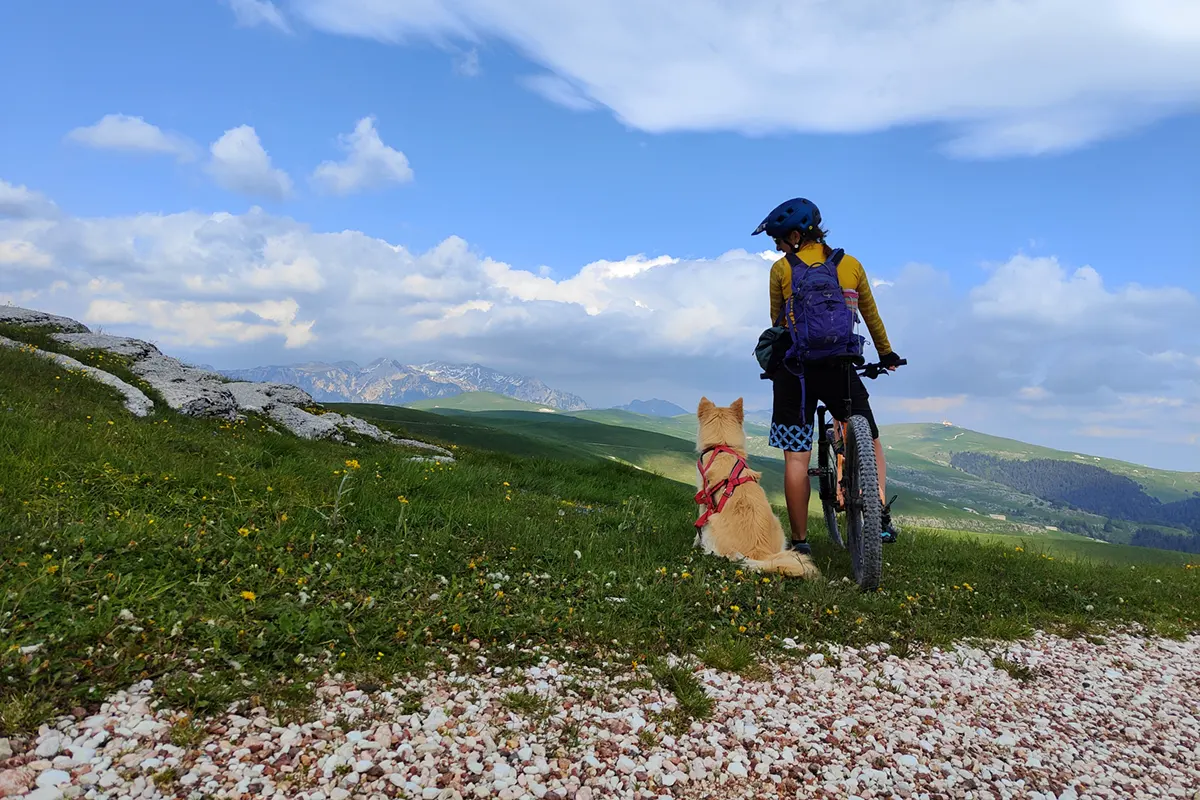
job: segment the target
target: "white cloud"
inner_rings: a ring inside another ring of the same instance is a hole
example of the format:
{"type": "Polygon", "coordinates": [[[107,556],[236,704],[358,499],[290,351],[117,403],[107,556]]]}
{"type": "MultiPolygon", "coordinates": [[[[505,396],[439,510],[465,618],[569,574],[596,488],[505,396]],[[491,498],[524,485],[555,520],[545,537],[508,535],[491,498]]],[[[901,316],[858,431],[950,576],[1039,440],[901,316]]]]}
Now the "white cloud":
{"type": "Polygon", "coordinates": [[[30,242],[18,239],[10,240],[0,239],[0,273],[6,267],[26,266],[36,268],[49,267],[53,260],[30,242]]]}
{"type": "Polygon", "coordinates": [[[238,25],[244,27],[256,27],[262,25],[273,27],[284,32],[291,32],[290,26],[282,13],[271,0],[225,0],[235,14],[238,25]]]}
{"type": "Polygon", "coordinates": [[[454,71],[458,74],[467,77],[478,77],[481,73],[479,54],[477,49],[473,48],[457,56],[454,61],[454,71]]]}
{"type": "Polygon", "coordinates": [[[333,194],[344,195],[393,183],[404,183],[412,180],[413,172],[404,153],[384,144],[376,130],[374,117],[367,116],[359,120],[352,133],[338,136],[338,146],[348,155],[340,162],[324,161],[313,171],[312,180],[322,190],[333,194]]]}
{"type": "MultiPolygon", "coordinates": [[[[107,218],[0,219],[0,251],[22,265],[0,265],[4,298],[161,342],[183,356],[229,367],[311,360],[370,359],[381,355],[478,363],[539,378],[603,406],[654,395],[690,407],[698,396],[746,397],[751,408],[769,406],[769,383],[760,380],[751,350],[766,321],[765,286],[768,264],[757,253],[735,250],[707,260],[640,256],[589,263],[569,277],[555,279],[539,268],[522,269],[476,253],[457,236],[421,253],[356,231],[318,232],[299,222],[254,208],[244,214],[186,212],[107,218]]],[[[1185,441],[1200,434],[1200,299],[1184,290],[1167,287],[1105,286],[1097,270],[1065,268],[1058,260],[1017,257],[992,269],[969,293],[953,288],[948,273],[920,264],[889,272],[874,292],[893,344],[910,365],[868,385],[880,421],[935,420],[948,413],[960,425],[1055,446],[1160,463],[1195,463],[1195,448],[1185,441]],[[1051,297],[1063,313],[1034,299],[1051,297]],[[1135,430],[1140,438],[1113,438],[1135,430]]]]}
{"type": "Polygon", "coordinates": [[[228,130],[210,146],[211,160],[208,166],[209,172],[221,186],[234,192],[277,200],[286,199],[292,192],[292,181],[284,170],[273,167],[269,156],[263,147],[254,128],[247,124],[228,130]]]}
{"type": "Polygon", "coordinates": [[[41,194],[22,185],[15,185],[0,178],[0,218],[6,217],[25,218],[41,218],[53,216],[58,212],[55,204],[41,194]]]}
{"type": "Polygon", "coordinates": [[[520,82],[527,88],[546,99],[567,109],[577,111],[587,111],[596,108],[596,103],[588,97],[585,92],[571,82],[556,74],[542,74],[522,77],[520,82]]]}
{"type": "Polygon", "coordinates": [[[942,415],[951,409],[957,408],[963,405],[967,399],[964,394],[952,397],[928,397],[900,398],[894,401],[898,407],[911,414],[922,416],[935,416],[942,415]]]}
{"type": "Polygon", "coordinates": [[[1192,0],[1031,0],[1017,3],[988,0],[859,0],[851,3],[702,0],[612,0],[600,4],[529,0],[516,4],[502,0],[292,0],[294,12],[318,30],[396,43],[423,37],[447,46],[447,40],[501,39],[558,77],[537,79],[533,86],[556,101],[578,109],[592,103],[608,107],[626,124],[645,131],[730,130],[753,134],[783,131],[834,133],[874,131],[900,125],[945,123],[950,153],[974,157],[1057,152],[1111,137],[1200,105],[1200,6],[1192,0]]]}
{"type": "Polygon", "coordinates": [[[172,155],[181,160],[191,160],[195,155],[197,149],[194,143],[181,135],[165,132],[156,126],[147,122],[141,117],[122,114],[107,114],[93,125],[75,128],[66,135],[68,140],[94,148],[125,151],[172,155]]]}

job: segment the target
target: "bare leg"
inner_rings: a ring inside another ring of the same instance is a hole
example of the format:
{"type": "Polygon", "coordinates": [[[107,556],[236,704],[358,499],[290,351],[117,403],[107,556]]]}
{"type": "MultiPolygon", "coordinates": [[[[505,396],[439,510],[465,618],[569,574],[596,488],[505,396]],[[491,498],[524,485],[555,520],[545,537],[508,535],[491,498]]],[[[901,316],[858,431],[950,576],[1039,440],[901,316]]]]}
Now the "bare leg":
{"type": "Polygon", "coordinates": [[[784,487],[792,540],[799,542],[806,541],[809,504],[811,492],[810,478],[808,472],[812,452],[796,452],[784,451],[785,465],[784,487]]]}

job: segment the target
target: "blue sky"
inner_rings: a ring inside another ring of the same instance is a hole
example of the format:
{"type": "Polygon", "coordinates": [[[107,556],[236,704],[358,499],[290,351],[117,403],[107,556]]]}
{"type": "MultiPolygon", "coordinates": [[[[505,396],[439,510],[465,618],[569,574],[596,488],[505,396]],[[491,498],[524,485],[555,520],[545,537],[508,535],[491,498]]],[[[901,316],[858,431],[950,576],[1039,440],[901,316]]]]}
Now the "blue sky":
{"type": "Polygon", "coordinates": [[[728,20],[726,4],[702,1],[683,18],[668,4],[615,2],[601,11],[534,0],[514,6],[487,0],[426,4],[381,0],[17,2],[0,10],[0,181],[56,204],[54,231],[26,212],[0,222],[11,256],[0,260],[0,299],[57,312],[134,335],[153,335],[172,351],[223,366],[378,356],[472,360],[532,374],[601,406],[656,394],[691,408],[700,392],[768,404],[748,352],[766,319],[766,243],[748,235],[767,210],[787,196],[806,195],[822,207],[833,242],[859,257],[874,280],[893,345],[914,363],[907,378],[876,389],[885,421],[946,416],[981,429],[1077,449],[1144,460],[1147,430],[1161,439],[1164,464],[1200,469],[1199,343],[1200,189],[1200,90],[1200,22],[1186,2],[1114,3],[1103,12],[1066,0],[1033,2],[1028,18],[1007,21],[1008,40],[992,46],[992,4],[927,2],[931,22],[913,21],[872,0],[778,25],[805,43],[792,57],[765,4],[750,1],[728,20]],[[143,128],[113,126],[108,137],[69,134],[117,114],[140,119],[143,128]],[[588,340],[545,353],[547,330],[588,340]],[[368,134],[357,167],[348,135],[365,120],[368,134]],[[1025,302],[1048,281],[1050,302],[1025,302]],[[1072,386],[1056,386],[1053,375],[1079,372],[1072,386]],[[223,158],[210,147],[234,129],[223,158]],[[341,162],[316,179],[322,162],[341,162]]]}

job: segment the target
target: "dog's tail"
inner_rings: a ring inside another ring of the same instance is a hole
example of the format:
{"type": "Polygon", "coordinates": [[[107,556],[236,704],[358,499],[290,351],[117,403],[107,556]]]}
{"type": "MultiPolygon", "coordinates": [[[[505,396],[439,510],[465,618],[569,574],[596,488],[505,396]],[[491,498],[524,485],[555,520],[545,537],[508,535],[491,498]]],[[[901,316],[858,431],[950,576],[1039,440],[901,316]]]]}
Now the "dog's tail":
{"type": "Polygon", "coordinates": [[[809,555],[788,550],[780,552],[765,559],[743,559],[744,563],[752,569],[765,572],[778,572],[790,577],[796,577],[807,580],[814,579],[820,577],[820,572],[809,555]]]}

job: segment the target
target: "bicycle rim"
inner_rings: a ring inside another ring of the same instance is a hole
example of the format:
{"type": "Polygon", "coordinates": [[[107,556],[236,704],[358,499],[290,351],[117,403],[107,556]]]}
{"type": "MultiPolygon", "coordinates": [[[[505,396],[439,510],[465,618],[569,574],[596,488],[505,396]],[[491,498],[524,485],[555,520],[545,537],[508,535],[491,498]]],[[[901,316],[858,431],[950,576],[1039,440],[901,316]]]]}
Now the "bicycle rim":
{"type": "Polygon", "coordinates": [[[844,549],[846,545],[841,537],[838,524],[836,459],[832,442],[825,438],[819,445],[818,457],[819,477],[819,494],[822,504],[823,512],[829,538],[835,545],[844,549]]]}
{"type": "Polygon", "coordinates": [[[869,423],[864,417],[856,415],[851,417],[846,429],[847,445],[847,471],[852,480],[847,505],[847,525],[850,541],[856,582],[865,592],[879,588],[882,569],[881,517],[882,505],[879,496],[877,467],[869,423]]]}

